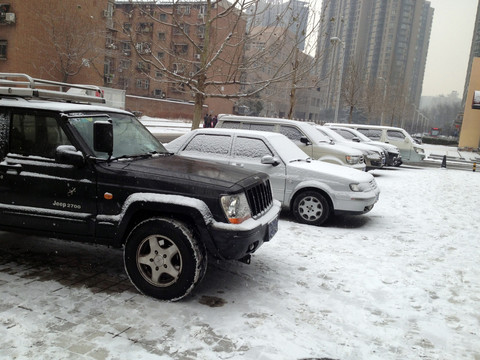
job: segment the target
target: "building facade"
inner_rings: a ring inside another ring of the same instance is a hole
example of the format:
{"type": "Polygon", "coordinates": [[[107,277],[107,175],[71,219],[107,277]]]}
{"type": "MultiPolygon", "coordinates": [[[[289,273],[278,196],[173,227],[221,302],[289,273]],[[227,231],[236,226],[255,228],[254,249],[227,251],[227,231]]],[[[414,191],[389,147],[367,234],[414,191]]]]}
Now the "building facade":
{"type": "Polygon", "coordinates": [[[331,115],[333,109],[344,105],[340,96],[347,70],[354,63],[362,71],[362,92],[383,90],[384,115],[391,111],[401,103],[402,112],[418,108],[420,100],[433,15],[433,10],[428,1],[420,0],[332,0],[327,4],[322,21],[318,39],[317,57],[321,59],[318,70],[321,80],[322,106],[327,114],[331,115]],[[340,98],[341,103],[336,105],[340,98]]]}
{"type": "MultiPolygon", "coordinates": [[[[202,65],[208,64],[209,69],[205,74],[209,81],[224,85],[209,89],[221,96],[208,98],[205,102],[212,113],[232,113],[234,101],[227,98],[238,91],[239,85],[227,83],[233,68],[239,66],[243,53],[243,47],[229,47],[216,57],[219,48],[229,43],[241,43],[240,37],[244,36],[246,23],[239,14],[232,11],[226,16],[221,16],[206,32],[205,19],[207,13],[206,2],[159,3],[154,1],[142,2],[105,0],[79,0],[74,2],[62,0],[39,0],[32,3],[20,0],[10,0],[0,5],[0,72],[25,73],[33,77],[70,83],[91,84],[127,90],[127,108],[155,116],[170,116],[173,109],[178,109],[179,117],[193,116],[194,93],[189,86],[202,65]],[[156,99],[150,103],[141,98],[156,99]],[[205,44],[207,36],[209,43],[205,44]]],[[[209,10],[212,17],[225,9],[222,5],[227,3],[219,2],[215,7],[209,10]]]]}
{"type": "Polygon", "coordinates": [[[79,0],[74,2],[59,0],[39,0],[32,3],[21,0],[10,0],[1,5],[0,14],[0,72],[26,73],[34,77],[66,82],[103,84],[103,76],[105,19],[104,12],[107,7],[108,0],[79,0]]]}

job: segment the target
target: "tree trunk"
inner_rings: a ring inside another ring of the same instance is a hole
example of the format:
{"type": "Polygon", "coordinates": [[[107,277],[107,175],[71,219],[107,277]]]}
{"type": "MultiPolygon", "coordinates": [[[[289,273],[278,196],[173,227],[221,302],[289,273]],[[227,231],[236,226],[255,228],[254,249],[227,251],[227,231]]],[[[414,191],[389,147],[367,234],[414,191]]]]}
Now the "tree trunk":
{"type": "Polygon", "coordinates": [[[194,115],[192,123],[192,130],[198,129],[203,118],[203,114],[204,96],[200,93],[196,93],[195,96],[194,115]]]}

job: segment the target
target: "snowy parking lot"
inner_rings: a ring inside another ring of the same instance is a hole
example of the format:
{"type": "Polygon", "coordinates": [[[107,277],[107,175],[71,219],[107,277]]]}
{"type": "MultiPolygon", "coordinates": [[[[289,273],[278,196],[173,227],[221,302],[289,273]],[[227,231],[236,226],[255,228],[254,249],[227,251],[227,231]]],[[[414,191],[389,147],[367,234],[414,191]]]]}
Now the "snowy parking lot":
{"type": "Polygon", "coordinates": [[[235,262],[210,262],[205,279],[192,296],[177,303],[162,302],[140,295],[130,284],[124,272],[121,251],[100,247],[0,232],[0,359],[303,359],[307,358],[352,359],[480,359],[480,173],[438,168],[406,167],[373,171],[381,190],[380,199],[372,211],[366,215],[338,217],[322,228],[298,224],[285,214],[281,219],[277,235],[254,254],[251,265],[235,262]]]}

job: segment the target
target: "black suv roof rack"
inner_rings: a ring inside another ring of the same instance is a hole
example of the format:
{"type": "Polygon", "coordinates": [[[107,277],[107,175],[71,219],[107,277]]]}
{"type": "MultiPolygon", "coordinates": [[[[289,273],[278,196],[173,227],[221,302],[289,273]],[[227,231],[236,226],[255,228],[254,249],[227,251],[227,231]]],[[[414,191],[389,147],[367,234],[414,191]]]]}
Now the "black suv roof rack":
{"type": "Polygon", "coordinates": [[[26,74],[18,73],[0,73],[0,95],[11,96],[16,96],[24,98],[34,98],[58,101],[90,103],[105,103],[102,89],[98,86],[92,85],[84,85],[64,83],[55,81],[33,78],[26,74]],[[46,88],[57,88],[57,90],[44,89],[46,88]]]}

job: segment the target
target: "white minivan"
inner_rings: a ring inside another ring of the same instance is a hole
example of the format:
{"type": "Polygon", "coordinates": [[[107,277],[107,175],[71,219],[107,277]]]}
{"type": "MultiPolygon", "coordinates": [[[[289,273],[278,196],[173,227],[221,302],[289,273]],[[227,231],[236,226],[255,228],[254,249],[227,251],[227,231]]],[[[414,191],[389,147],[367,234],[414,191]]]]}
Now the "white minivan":
{"type": "Polygon", "coordinates": [[[330,123],[324,124],[327,125],[349,127],[355,129],[372,140],[379,141],[393,145],[399,148],[403,162],[421,162],[425,157],[425,152],[423,146],[416,143],[409,133],[402,128],[386,126],[361,124],[330,123]]]}
{"type": "Polygon", "coordinates": [[[315,127],[309,123],[298,121],[285,119],[244,116],[222,114],[218,116],[217,128],[226,128],[276,132],[284,135],[291,140],[307,154],[311,158],[339,165],[343,165],[364,171],[366,170],[366,166],[362,152],[349,146],[334,143],[331,139],[317,131],[315,127]]]}

